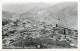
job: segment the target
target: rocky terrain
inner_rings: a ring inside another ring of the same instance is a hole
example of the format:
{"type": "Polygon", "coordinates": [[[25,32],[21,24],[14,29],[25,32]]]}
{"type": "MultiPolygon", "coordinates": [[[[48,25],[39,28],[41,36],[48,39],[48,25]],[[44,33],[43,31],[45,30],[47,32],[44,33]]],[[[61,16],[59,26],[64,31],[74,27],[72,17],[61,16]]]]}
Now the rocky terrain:
{"type": "Polygon", "coordinates": [[[77,13],[77,3],[75,2],[67,2],[65,3],[61,3],[53,5],[51,4],[52,5],[40,4],[41,3],[35,4],[27,4],[25,8],[25,6],[26,5],[22,5],[23,7],[19,9],[18,7],[22,7],[19,5],[18,4],[15,8],[15,4],[14,6],[13,4],[14,8],[10,6],[7,7],[9,8],[4,8],[3,6],[2,17],[2,48],[7,49],[5,48],[15,49],[13,48],[18,49],[18,48],[20,49],[22,48],[27,49],[25,48],[32,49],[41,49],[56,48],[77,48],[78,41],[77,43],[78,36],[78,32],[77,28],[78,30],[77,21],[78,18],[77,13]],[[13,11],[15,10],[19,11],[17,12],[13,11]],[[23,10],[20,9],[24,8],[23,10]],[[12,9],[12,10],[9,9],[13,8],[12,9]]]}

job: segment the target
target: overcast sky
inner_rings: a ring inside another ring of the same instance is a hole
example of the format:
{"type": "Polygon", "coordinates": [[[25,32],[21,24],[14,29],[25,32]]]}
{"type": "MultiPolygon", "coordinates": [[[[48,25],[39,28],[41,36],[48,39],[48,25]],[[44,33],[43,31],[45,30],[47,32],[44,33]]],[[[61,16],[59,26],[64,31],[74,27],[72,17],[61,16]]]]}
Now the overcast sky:
{"type": "MultiPolygon", "coordinates": [[[[12,0],[2,0],[3,5],[2,6],[3,10],[7,11],[11,10],[12,11],[18,11],[16,12],[21,11],[23,11],[27,9],[28,8],[30,7],[25,8],[25,6],[29,6],[25,4],[28,3],[41,3],[42,5],[40,6],[44,5],[46,5],[42,7],[47,7],[48,5],[53,4],[53,5],[58,3],[65,2],[72,2],[73,1],[73,2],[77,0],[15,0],[16,1],[12,0]],[[48,3],[47,4],[47,5],[44,4],[48,3]],[[21,3],[22,3],[22,4],[21,5],[21,3]]],[[[32,7],[32,6],[31,5],[31,7],[32,7]]]]}
{"type": "Polygon", "coordinates": [[[3,3],[10,3],[8,2],[13,3],[21,3],[19,2],[23,3],[22,2],[24,3],[29,2],[27,3],[32,2],[40,2],[53,3],[59,2],[70,1],[78,1],[76,0],[2,0],[3,3]]]}

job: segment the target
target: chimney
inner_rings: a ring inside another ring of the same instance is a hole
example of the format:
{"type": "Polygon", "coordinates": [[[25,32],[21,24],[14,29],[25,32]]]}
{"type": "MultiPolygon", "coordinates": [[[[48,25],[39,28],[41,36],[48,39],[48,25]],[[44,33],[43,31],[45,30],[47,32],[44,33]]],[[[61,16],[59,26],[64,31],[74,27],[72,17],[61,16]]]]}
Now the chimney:
{"type": "Polygon", "coordinates": [[[64,33],[65,35],[68,34],[68,28],[64,28],[64,33]]]}
{"type": "Polygon", "coordinates": [[[58,24],[56,24],[56,27],[58,27],[58,24]]]}

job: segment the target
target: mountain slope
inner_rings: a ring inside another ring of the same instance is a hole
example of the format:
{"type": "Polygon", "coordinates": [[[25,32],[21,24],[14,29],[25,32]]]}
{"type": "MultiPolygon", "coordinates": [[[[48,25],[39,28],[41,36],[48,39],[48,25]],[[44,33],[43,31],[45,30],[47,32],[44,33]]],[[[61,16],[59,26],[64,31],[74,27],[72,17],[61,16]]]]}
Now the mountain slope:
{"type": "Polygon", "coordinates": [[[68,3],[61,3],[54,6],[49,9],[48,8],[48,12],[51,12],[53,15],[54,16],[59,18],[61,20],[58,22],[61,22],[60,25],[68,27],[71,27],[77,29],[77,22],[78,18],[77,11],[77,3],[75,2],[72,2],[68,3]],[[51,11],[52,10],[54,11],[51,11]]]}
{"type": "Polygon", "coordinates": [[[77,3],[75,2],[63,2],[65,3],[60,3],[53,5],[44,4],[38,3],[35,4],[35,3],[30,4],[30,3],[26,5],[25,4],[19,5],[18,4],[15,8],[15,4],[14,6],[13,4],[14,8],[10,6],[6,9],[2,9],[5,10],[9,11],[8,10],[10,11],[10,14],[9,15],[7,11],[7,13],[2,13],[6,16],[10,16],[13,15],[14,18],[14,15],[12,14],[11,13],[12,12],[15,12],[19,14],[19,17],[26,19],[24,20],[28,19],[33,21],[31,22],[47,22],[45,23],[56,25],[54,24],[59,24],[60,26],[67,27],[75,29],[77,29],[78,25],[77,27],[78,24],[77,23],[78,18],[77,13],[77,3]],[[11,8],[13,9],[10,9],[11,8]],[[17,11],[14,11],[15,10],[17,11]],[[18,13],[19,12],[21,13],[18,13]]]}
{"type": "Polygon", "coordinates": [[[55,24],[57,23],[62,26],[68,27],[72,28],[77,29],[77,16],[78,18],[77,13],[77,3],[75,2],[67,2],[65,3],[61,3],[53,5],[50,6],[50,7],[43,9],[42,7],[40,8],[35,8],[33,9],[28,12],[23,13],[22,16],[23,17],[31,17],[35,20],[42,21],[56,25],[55,24]],[[59,19],[61,20],[58,20],[59,19]]]}

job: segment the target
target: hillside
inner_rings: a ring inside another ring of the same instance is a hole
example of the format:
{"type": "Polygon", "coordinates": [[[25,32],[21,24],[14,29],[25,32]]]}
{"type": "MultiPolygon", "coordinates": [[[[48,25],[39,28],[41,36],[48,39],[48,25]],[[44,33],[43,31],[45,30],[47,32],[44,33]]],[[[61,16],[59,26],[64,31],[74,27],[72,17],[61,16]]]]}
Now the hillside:
{"type": "Polygon", "coordinates": [[[52,7],[52,5],[49,7],[45,9],[41,8],[35,8],[29,11],[22,14],[21,15],[21,16],[26,18],[27,17],[31,17],[36,20],[41,21],[42,21],[56,25],[55,24],[57,23],[61,25],[62,26],[69,27],[70,28],[77,29],[77,22],[78,18],[77,13],[77,3],[61,3],[54,5],[52,7]],[[58,17],[60,20],[61,21],[58,21],[58,17]]]}
{"type": "Polygon", "coordinates": [[[77,48],[78,40],[78,33],[77,26],[78,28],[77,23],[78,16],[77,13],[78,15],[77,10],[77,3],[75,2],[65,2],[67,3],[51,4],[50,5],[43,3],[45,4],[37,3],[30,3],[26,5],[24,4],[20,4],[16,5],[16,4],[11,5],[7,5],[4,9],[3,7],[2,16],[2,48],[7,49],[46,49],[61,48],[77,48]]]}

